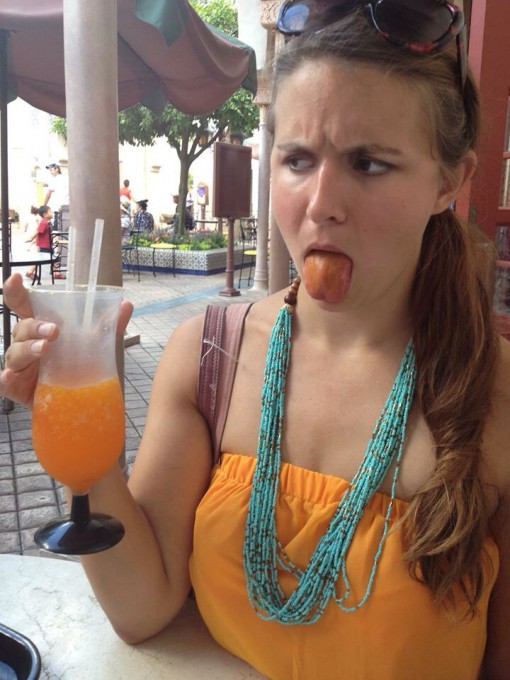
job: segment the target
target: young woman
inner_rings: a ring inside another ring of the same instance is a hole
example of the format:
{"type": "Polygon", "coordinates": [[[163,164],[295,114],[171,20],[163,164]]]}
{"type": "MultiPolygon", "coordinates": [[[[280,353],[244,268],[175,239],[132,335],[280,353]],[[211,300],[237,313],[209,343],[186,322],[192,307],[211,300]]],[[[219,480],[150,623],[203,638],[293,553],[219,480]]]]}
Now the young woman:
{"type": "MultiPolygon", "coordinates": [[[[476,167],[475,148],[479,129],[477,92],[464,62],[461,12],[439,0],[387,0],[376,2],[289,0],[280,11],[279,29],[295,35],[277,61],[271,119],[273,212],[300,276],[288,290],[253,304],[246,319],[218,465],[211,470],[211,440],[196,399],[202,318],[183,323],[170,339],[156,374],[144,436],[128,486],[116,468],[97,484],[90,496],[95,509],[116,515],[126,527],[126,536],[116,548],[82,560],[97,596],[120,637],[133,643],[154,635],[176,615],[192,583],[201,613],[215,639],[271,679],[366,680],[507,680],[510,676],[510,352],[494,329],[479,237],[456,217],[450,206],[476,167]]],[[[40,356],[59,330],[34,321],[18,276],[4,286],[7,303],[20,317],[1,377],[2,394],[30,404],[40,356]]]]}

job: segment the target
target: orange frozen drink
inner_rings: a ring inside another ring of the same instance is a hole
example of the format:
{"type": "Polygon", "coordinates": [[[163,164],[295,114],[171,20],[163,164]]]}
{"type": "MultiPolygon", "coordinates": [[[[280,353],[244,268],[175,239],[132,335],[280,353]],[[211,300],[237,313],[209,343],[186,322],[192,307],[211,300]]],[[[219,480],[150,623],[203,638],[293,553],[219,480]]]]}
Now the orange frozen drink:
{"type": "Polygon", "coordinates": [[[93,483],[99,479],[114,466],[120,454],[124,439],[124,405],[119,381],[116,376],[94,384],[77,387],[68,387],[39,383],[35,391],[32,419],[32,435],[34,448],[41,464],[50,475],[71,488],[73,492],[79,494],[87,492],[93,483]]]}

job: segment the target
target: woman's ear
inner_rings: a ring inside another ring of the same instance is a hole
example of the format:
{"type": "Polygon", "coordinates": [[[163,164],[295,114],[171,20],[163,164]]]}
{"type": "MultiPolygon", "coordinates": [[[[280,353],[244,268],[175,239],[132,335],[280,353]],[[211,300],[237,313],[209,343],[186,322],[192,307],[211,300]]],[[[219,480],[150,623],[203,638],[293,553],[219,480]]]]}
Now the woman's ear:
{"type": "Polygon", "coordinates": [[[453,172],[444,175],[440,189],[434,212],[433,214],[439,214],[448,208],[455,200],[465,183],[472,179],[477,169],[477,157],[475,152],[470,150],[465,155],[453,172]]]}

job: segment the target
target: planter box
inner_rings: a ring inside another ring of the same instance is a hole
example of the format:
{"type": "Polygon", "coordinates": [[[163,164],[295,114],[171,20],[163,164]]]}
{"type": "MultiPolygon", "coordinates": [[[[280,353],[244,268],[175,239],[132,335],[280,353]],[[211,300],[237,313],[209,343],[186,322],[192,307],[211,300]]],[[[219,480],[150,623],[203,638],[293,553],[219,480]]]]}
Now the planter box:
{"type": "MultiPolygon", "coordinates": [[[[156,272],[167,273],[173,273],[175,263],[175,273],[207,276],[224,272],[226,268],[227,248],[204,250],[179,250],[155,249],[139,246],[138,251],[138,263],[141,270],[153,271],[153,265],[156,272]]],[[[237,245],[234,249],[234,269],[239,269],[241,265],[242,253],[242,247],[237,245]]],[[[136,256],[133,250],[130,259],[130,263],[136,263],[136,256]]],[[[131,264],[129,266],[124,263],[124,269],[130,268],[131,264]]]]}

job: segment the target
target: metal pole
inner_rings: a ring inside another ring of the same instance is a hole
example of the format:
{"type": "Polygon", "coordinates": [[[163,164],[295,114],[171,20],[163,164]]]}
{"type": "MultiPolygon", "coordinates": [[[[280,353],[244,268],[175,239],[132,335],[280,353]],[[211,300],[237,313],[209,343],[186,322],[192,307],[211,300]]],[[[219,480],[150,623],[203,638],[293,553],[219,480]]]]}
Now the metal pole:
{"type": "Polygon", "coordinates": [[[227,251],[226,274],[226,287],[219,292],[219,295],[229,297],[240,296],[240,291],[234,287],[234,225],[235,219],[228,217],[228,234],[227,251]]]}
{"type": "MultiPolygon", "coordinates": [[[[9,204],[8,181],[8,139],[7,106],[8,76],[7,53],[8,32],[0,29],[0,180],[2,224],[2,281],[6,280],[11,274],[9,244],[9,204]]],[[[10,344],[11,334],[10,311],[3,303],[3,351],[4,355],[10,344]]],[[[1,403],[4,412],[10,411],[15,407],[11,400],[4,398],[1,403]]]]}

